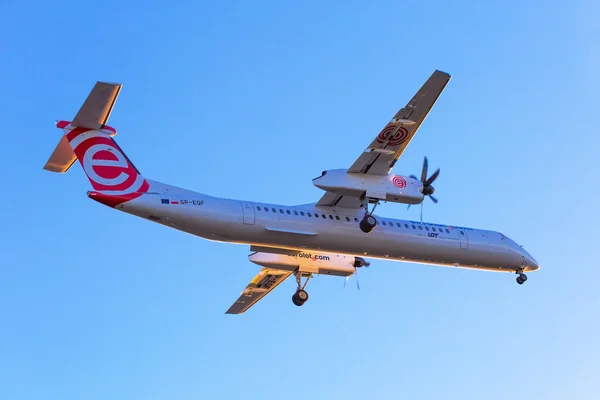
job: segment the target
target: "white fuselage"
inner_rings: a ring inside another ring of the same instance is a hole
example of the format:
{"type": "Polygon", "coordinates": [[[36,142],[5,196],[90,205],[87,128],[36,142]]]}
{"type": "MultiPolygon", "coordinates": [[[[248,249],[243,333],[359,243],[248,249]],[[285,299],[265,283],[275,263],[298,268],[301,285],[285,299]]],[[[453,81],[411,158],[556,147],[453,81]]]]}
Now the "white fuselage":
{"type": "Polygon", "coordinates": [[[372,233],[366,234],[360,230],[358,223],[364,214],[364,210],[340,209],[329,207],[317,207],[313,205],[289,206],[218,198],[158,183],[152,181],[152,190],[136,199],[117,206],[122,211],[210,240],[250,245],[260,248],[272,248],[333,253],[439,265],[507,272],[535,270],[539,268],[535,259],[513,241],[499,232],[461,227],[401,220],[377,216],[379,224],[372,233]]]}

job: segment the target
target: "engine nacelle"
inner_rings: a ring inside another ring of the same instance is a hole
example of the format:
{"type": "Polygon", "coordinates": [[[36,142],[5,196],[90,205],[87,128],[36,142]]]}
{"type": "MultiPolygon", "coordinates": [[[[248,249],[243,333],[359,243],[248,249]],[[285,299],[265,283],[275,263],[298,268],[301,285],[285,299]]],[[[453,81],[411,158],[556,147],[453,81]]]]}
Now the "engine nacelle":
{"type": "Polygon", "coordinates": [[[299,268],[303,272],[347,277],[355,273],[355,267],[369,266],[369,263],[360,257],[318,252],[295,252],[291,251],[286,254],[278,254],[263,252],[258,252],[254,253],[249,256],[250,261],[264,267],[290,271],[294,271],[299,268]]]}
{"type": "Polygon", "coordinates": [[[338,194],[356,197],[360,198],[364,195],[370,198],[394,202],[409,204],[418,204],[422,202],[424,197],[422,193],[422,183],[418,180],[408,177],[392,174],[385,176],[370,175],[354,173],[347,173],[345,169],[324,171],[320,177],[313,179],[313,184],[317,187],[324,190],[334,192],[338,194]]]}

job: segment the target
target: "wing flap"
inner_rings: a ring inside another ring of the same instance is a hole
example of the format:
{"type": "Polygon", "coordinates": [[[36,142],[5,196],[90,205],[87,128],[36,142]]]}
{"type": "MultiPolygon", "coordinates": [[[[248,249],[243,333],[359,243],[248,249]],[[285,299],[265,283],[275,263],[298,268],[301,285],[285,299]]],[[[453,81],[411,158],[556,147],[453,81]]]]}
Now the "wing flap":
{"type": "Polygon", "coordinates": [[[357,197],[350,196],[339,194],[334,192],[328,191],[322,196],[316,204],[316,206],[324,207],[326,206],[352,209],[356,209],[361,207],[361,200],[357,197]]]}
{"type": "Polygon", "coordinates": [[[263,268],[253,279],[244,290],[236,301],[226,312],[226,314],[242,314],[255,304],[286,279],[292,274],[292,272],[274,269],[272,268],[263,268]]]}

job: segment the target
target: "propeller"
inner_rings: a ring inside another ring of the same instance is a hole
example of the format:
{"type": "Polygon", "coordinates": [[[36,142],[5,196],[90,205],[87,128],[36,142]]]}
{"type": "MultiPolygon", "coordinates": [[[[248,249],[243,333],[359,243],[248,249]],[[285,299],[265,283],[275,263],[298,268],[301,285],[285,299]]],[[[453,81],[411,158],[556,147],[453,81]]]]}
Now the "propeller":
{"type": "MultiPolygon", "coordinates": [[[[410,177],[421,182],[423,186],[422,189],[422,194],[428,197],[436,204],[438,203],[438,199],[432,195],[436,189],[431,185],[438,177],[440,173],[440,169],[439,168],[427,179],[428,165],[428,160],[425,155],[422,169],[421,178],[419,179],[414,175],[410,175],[410,177]]],[[[421,221],[422,223],[423,204],[421,201],[421,221]]],[[[409,209],[410,205],[406,208],[409,209]]]]}
{"type": "MultiPolygon", "coordinates": [[[[424,157],[423,167],[422,170],[420,182],[423,184],[422,192],[424,196],[428,196],[434,203],[438,203],[438,199],[433,196],[435,189],[431,184],[436,180],[440,173],[440,169],[439,168],[427,179],[428,165],[428,161],[427,157],[424,157]]],[[[419,180],[414,174],[409,176],[414,179],[419,180]]]]}
{"type": "MultiPolygon", "coordinates": [[[[353,265],[355,270],[354,274],[356,277],[357,290],[360,290],[360,287],[358,277],[358,268],[363,267],[369,267],[371,263],[365,260],[361,257],[355,257],[355,261],[353,265]]],[[[350,277],[350,276],[347,276],[344,282],[344,289],[350,277]]]]}

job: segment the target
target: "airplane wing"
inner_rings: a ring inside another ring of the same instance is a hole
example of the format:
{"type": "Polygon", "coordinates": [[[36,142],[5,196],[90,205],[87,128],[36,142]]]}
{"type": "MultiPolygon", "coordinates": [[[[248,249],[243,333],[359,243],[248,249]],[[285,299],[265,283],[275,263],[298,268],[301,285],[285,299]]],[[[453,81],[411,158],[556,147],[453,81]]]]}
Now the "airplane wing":
{"type": "MultiPolygon", "coordinates": [[[[393,118],[374,139],[347,171],[349,173],[360,173],[372,175],[387,175],[404,151],[423,122],[451,78],[450,74],[436,70],[407,104],[395,114],[393,118]]],[[[331,192],[326,192],[316,205],[321,206],[337,206],[347,208],[359,208],[361,204],[360,199],[356,197],[344,196],[331,192]]]]}
{"type": "Polygon", "coordinates": [[[244,290],[236,302],[227,310],[226,314],[242,314],[255,304],[292,274],[292,272],[268,268],[263,268],[253,279],[244,290]]]}

